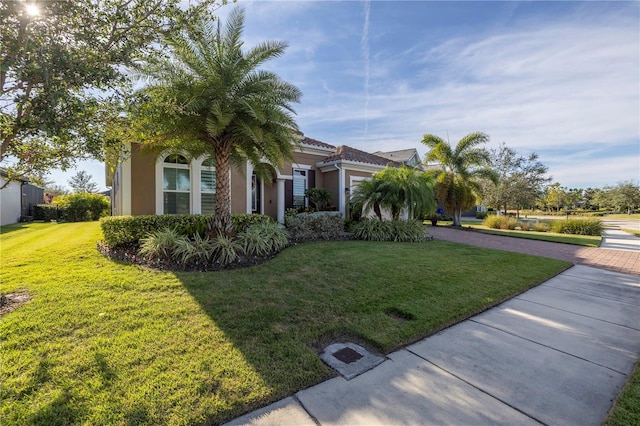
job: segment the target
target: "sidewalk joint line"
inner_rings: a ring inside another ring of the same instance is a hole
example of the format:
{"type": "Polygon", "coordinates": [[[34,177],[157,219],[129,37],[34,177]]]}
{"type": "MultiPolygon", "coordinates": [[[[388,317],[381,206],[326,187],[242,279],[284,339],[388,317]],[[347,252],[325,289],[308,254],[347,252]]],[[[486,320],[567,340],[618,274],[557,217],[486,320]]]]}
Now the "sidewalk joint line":
{"type": "Polygon", "coordinates": [[[307,414],[312,420],[316,425],[321,426],[321,424],[316,417],[312,415],[312,414],[297,396],[296,392],[292,397],[301,407],[307,414]]]}
{"type": "Polygon", "coordinates": [[[431,364],[437,368],[441,370],[481,392],[496,400],[542,425],[547,426],[547,424],[529,414],[522,410],[512,405],[498,397],[481,388],[452,372],[430,360],[424,357],[419,354],[414,352],[407,348],[405,348],[406,351],[431,364]]]}
{"type": "Polygon", "coordinates": [[[503,329],[471,319],[468,320],[477,324],[491,328],[495,330],[535,344],[572,357],[578,359],[582,360],[587,362],[607,369],[626,377],[626,374],[615,369],[591,360],[582,357],[565,351],[534,340],[523,337],[519,335],[503,329]]]}
{"type": "Polygon", "coordinates": [[[514,297],[514,299],[527,302],[535,304],[549,308],[554,309],[572,314],[583,317],[588,318],[595,320],[622,327],[636,331],[640,331],[640,329],[638,329],[625,325],[602,319],[578,313],[564,309],[537,302],[530,300],[525,299],[520,297],[526,293],[524,293],[519,296],[514,297]]]}
{"type": "Polygon", "coordinates": [[[636,304],[627,302],[617,299],[609,297],[587,293],[583,291],[571,290],[559,287],[557,287],[547,282],[548,283],[544,283],[547,287],[552,288],[557,290],[561,290],[567,292],[579,294],[596,298],[613,301],[619,303],[632,306],[636,306],[636,304]]]}

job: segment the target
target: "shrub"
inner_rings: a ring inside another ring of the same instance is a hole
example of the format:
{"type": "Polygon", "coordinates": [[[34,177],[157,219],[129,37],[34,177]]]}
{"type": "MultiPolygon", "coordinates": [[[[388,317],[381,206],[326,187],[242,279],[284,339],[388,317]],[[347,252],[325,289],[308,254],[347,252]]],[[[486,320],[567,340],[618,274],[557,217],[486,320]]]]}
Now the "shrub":
{"type": "Polygon", "coordinates": [[[569,219],[567,220],[555,220],[551,222],[551,228],[552,232],[579,235],[588,235],[597,236],[601,235],[603,227],[602,226],[602,222],[598,219],[569,219]]]}
{"type": "Polygon", "coordinates": [[[162,258],[168,259],[172,254],[177,245],[178,240],[182,239],[188,241],[186,237],[180,235],[178,231],[173,228],[165,228],[152,232],[140,240],[141,247],[139,251],[140,255],[147,257],[162,258]]]}
{"type": "Polygon", "coordinates": [[[538,232],[548,232],[550,229],[550,225],[544,222],[537,222],[533,224],[532,230],[538,232]]]}
{"type": "Polygon", "coordinates": [[[237,235],[237,239],[239,244],[246,255],[254,255],[263,256],[280,250],[288,245],[288,237],[286,232],[276,222],[270,222],[253,225],[243,232],[237,235]]]}
{"type": "Polygon", "coordinates": [[[184,236],[177,239],[173,250],[173,255],[179,257],[183,263],[187,263],[196,260],[200,263],[205,263],[213,256],[214,250],[214,246],[208,238],[201,237],[200,234],[196,233],[191,240],[184,236]]]}
{"type": "MultiPolygon", "coordinates": [[[[112,248],[122,245],[137,245],[141,239],[146,237],[150,233],[165,228],[173,228],[179,230],[183,234],[193,239],[197,233],[203,238],[207,228],[207,220],[212,217],[208,215],[198,215],[185,214],[181,215],[151,215],[107,217],[100,220],[105,243],[108,247],[112,248]]],[[[263,215],[241,214],[233,214],[231,218],[236,232],[241,232],[251,225],[271,221],[270,217],[263,215]]]]}
{"type": "Polygon", "coordinates": [[[222,234],[212,241],[212,251],[214,259],[223,266],[225,266],[238,260],[239,258],[239,252],[243,250],[239,243],[235,240],[222,234]]]}
{"type": "Polygon", "coordinates": [[[485,211],[476,211],[475,216],[478,219],[485,219],[488,215],[489,214],[485,211]]]}
{"type": "Polygon", "coordinates": [[[366,219],[355,223],[351,226],[353,237],[360,240],[377,241],[417,242],[422,241],[426,238],[426,231],[421,221],[403,221],[399,220],[389,221],[381,221],[377,219],[366,219]]]}
{"type": "Polygon", "coordinates": [[[98,220],[102,217],[109,215],[110,211],[110,200],[105,196],[100,194],[80,193],[73,193],[75,194],[59,195],[53,199],[53,204],[61,208],[61,215],[60,219],[68,222],[91,221],[98,220]]]}
{"type": "Polygon", "coordinates": [[[270,217],[262,214],[247,214],[233,214],[231,218],[234,229],[236,233],[240,233],[244,231],[251,226],[256,225],[262,223],[269,223],[274,221],[270,217]]]}
{"type": "Polygon", "coordinates": [[[309,188],[305,190],[304,194],[314,205],[317,211],[324,211],[331,201],[331,194],[329,190],[325,188],[309,188]]]}
{"type": "Polygon", "coordinates": [[[519,223],[519,226],[522,231],[528,231],[532,230],[533,226],[533,225],[531,222],[527,221],[523,221],[519,223]]]}
{"type": "Polygon", "coordinates": [[[56,205],[42,204],[38,204],[34,206],[34,220],[38,221],[42,221],[49,222],[52,220],[58,220],[60,212],[60,208],[56,205]]]}
{"type": "Polygon", "coordinates": [[[483,222],[484,226],[494,229],[513,230],[518,226],[518,221],[514,217],[502,216],[489,215],[483,222]]]}
{"type": "Polygon", "coordinates": [[[338,212],[325,212],[303,213],[292,214],[288,212],[285,216],[285,226],[291,238],[295,240],[331,240],[340,238],[343,232],[343,224],[342,215],[338,212]]]}

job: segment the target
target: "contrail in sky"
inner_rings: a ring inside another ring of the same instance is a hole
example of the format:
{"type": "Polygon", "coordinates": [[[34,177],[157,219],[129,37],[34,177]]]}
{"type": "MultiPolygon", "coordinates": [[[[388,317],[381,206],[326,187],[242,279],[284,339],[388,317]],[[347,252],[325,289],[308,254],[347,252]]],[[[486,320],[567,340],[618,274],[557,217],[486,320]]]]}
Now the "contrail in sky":
{"type": "Polygon", "coordinates": [[[365,109],[364,114],[365,118],[364,139],[366,143],[368,132],[368,117],[369,95],[370,65],[369,29],[370,17],[370,0],[364,0],[364,11],[365,17],[361,41],[362,54],[364,61],[364,70],[365,80],[364,78],[365,109]]]}

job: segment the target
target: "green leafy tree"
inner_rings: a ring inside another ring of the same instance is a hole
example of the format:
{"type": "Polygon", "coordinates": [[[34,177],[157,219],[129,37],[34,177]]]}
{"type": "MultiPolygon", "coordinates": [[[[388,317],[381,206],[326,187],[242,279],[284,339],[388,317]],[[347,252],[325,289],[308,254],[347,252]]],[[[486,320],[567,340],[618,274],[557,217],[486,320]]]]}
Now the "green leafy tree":
{"type": "Polygon", "coordinates": [[[97,184],[92,181],[92,176],[85,171],[80,171],[73,176],[72,176],[68,182],[70,187],[73,189],[74,193],[83,193],[81,192],[89,193],[93,193],[97,192],[98,188],[97,184]]]}
{"type": "Polygon", "coordinates": [[[556,211],[560,211],[560,209],[566,205],[567,201],[567,189],[561,186],[560,182],[555,182],[555,183],[547,187],[545,191],[545,204],[550,208],[555,208],[556,211]]]}
{"type": "Polygon", "coordinates": [[[626,210],[628,214],[632,214],[633,210],[640,207],[640,185],[634,183],[630,181],[625,182],[619,182],[615,187],[611,189],[611,199],[613,203],[618,210],[626,210]]]}
{"type": "Polygon", "coordinates": [[[422,141],[429,149],[424,162],[432,162],[436,161],[440,163],[441,169],[432,171],[435,177],[435,190],[436,198],[441,201],[447,211],[453,216],[454,226],[461,226],[461,217],[462,211],[472,208],[475,204],[482,191],[481,180],[486,179],[496,182],[497,176],[490,166],[491,162],[489,153],[486,149],[477,147],[489,141],[489,136],[481,132],[475,132],[467,135],[458,142],[455,148],[441,138],[431,134],[425,134],[422,141]]]}
{"type": "Polygon", "coordinates": [[[18,175],[29,176],[57,168],[65,169],[73,165],[76,159],[91,157],[102,159],[105,143],[112,141],[105,134],[110,125],[119,114],[124,94],[128,91],[129,83],[125,69],[135,61],[153,58],[164,51],[164,37],[175,32],[185,24],[215,8],[217,4],[212,0],[191,1],[187,4],[178,0],[78,0],[34,1],[3,0],[0,4],[0,160],[12,176],[18,175]]]}
{"type": "Polygon", "coordinates": [[[179,34],[166,40],[172,51],[166,60],[149,63],[140,71],[151,78],[151,85],[143,91],[151,101],[150,113],[163,114],[155,123],[155,136],[147,140],[154,145],[172,143],[189,150],[201,150],[210,154],[215,161],[216,171],[216,199],[214,215],[209,225],[212,233],[230,233],[232,228],[230,216],[230,187],[229,172],[231,163],[249,159],[259,170],[263,160],[278,166],[283,160],[292,161],[293,143],[299,140],[299,132],[291,104],[299,101],[301,93],[297,87],[282,80],[274,73],[259,69],[266,61],[281,56],[288,45],[283,42],[265,41],[246,51],[243,50],[242,34],[244,26],[244,13],[239,7],[232,11],[224,27],[211,19],[200,19],[179,34]]]}
{"type": "Polygon", "coordinates": [[[489,204],[502,209],[506,215],[509,207],[518,209],[534,206],[537,198],[542,194],[544,187],[552,178],[546,176],[548,168],[538,160],[538,156],[535,152],[527,156],[521,156],[512,148],[503,143],[499,148],[490,150],[491,164],[498,177],[497,183],[487,180],[482,180],[484,201],[489,204]]]}

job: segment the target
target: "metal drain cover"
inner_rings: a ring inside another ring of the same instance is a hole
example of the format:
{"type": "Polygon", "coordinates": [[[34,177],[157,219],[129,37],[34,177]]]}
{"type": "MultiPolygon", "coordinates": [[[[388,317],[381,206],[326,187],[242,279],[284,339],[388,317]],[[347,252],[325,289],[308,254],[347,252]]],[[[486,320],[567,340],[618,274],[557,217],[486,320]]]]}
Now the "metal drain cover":
{"type": "Polygon", "coordinates": [[[332,354],[334,357],[346,364],[350,364],[360,359],[364,356],[349,347],[345,347],[332,354]]]}
{"type": "Polygon", "coordinates": [[[339,372],[345,379],[349,380],[371,369],[384,361],[384,358],[371,353],[364,348],[354,343],[347,342],[345,343],[336,343],[328,346],[319,354],[322,360],[331,367],[339,372]]]}

